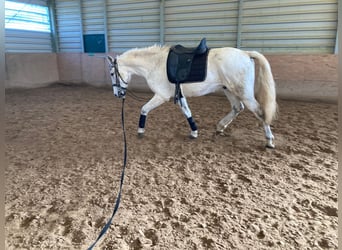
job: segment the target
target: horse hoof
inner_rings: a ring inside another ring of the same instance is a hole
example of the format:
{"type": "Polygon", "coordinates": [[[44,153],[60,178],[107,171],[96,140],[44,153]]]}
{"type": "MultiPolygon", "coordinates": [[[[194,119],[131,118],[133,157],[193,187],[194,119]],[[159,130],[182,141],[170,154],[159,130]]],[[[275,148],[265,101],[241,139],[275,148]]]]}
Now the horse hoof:
{"type": "Polygon", "coordinates": [[[140,140],[141,139],[144,137],[144,133],[138,133],[137,136],[140,140]]]}
{"type": "Polygon", "coordinates": [[[220,136],[224,136],[225,134],[224,135],[224,130],[216,130],[216,133],[215,134],[220,136]]]}
{"type": "Polygon", "coordinates": [[[269,143],[266,144],[266,148],[273,149],[275,148],[275,145],[274,144],[269,142],[269,143]]]}
{"type": "Polygon", "coordinates": [[[198,136],[198,131],[197,130],[195,131],[191,131],[190,135],[189,136],[190,139],[196,139],[198,136]]]}

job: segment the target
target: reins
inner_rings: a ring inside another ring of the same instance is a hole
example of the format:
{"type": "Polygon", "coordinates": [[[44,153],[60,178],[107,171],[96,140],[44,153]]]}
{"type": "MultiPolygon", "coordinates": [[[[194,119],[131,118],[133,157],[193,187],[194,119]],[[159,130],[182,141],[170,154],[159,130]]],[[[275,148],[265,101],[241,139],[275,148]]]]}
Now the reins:
{"type": "Polygon", "coordinates": [[[112,221],[118,210],[120,204],[123,184],[124,182],[125,171],[127,163],[127,144],[125,128],[124,106],[126,93],[134,99],[138,101],[144,101],[144,99],[138,96],[127,90],[128,83],[123,79],[119,71],[118,66],[117,60],[116,59],[110,63],[110,70],[112,81],[113,92],[115,96],[122,99],[121,118],[123,137],[124,149],[123,164],[120,181],[119,190],[117,196],[112,214],[108,221],[102,229],[94,243],[87,250],[92,250],[98,242],[105,234],[109,228],[112,223],[112,221]],[[115,75],[115,81],[112,80],[115,75]]]}
{"type": "Polygon", "coordinates": [[[139,102],[148,102],[146,101],[150,100],[150,98],[142,97],[135,94],[134,93],[133,91],[127,89],[127,95],[128,95],[135,100],[139,102]]]}
{"type": "MultiPolygon", "coordinates": [[[[125,171],[127,163],[127,144],[125,128],[124,110],[125,96],[126,95],[123,95],[118,97],[122,98],[121,119],[123,135],[124,149],[123,164],[120,181],[119,189],[114,207],[112,214],[108,221],[102,229],[94,243],[88,248],[88,250],[92,250],[94,247],[107,231],[112,223],[112,221],[119,207],[121,198],[123,184],[124,182],[125,171]]],[[[115,67],[115,72],[116,76],[118,76],[122,79],[118,71],[117,67],[113,66],[115,67]]],[[[115,83],[118,84],[118,82],[115,83]]]]}

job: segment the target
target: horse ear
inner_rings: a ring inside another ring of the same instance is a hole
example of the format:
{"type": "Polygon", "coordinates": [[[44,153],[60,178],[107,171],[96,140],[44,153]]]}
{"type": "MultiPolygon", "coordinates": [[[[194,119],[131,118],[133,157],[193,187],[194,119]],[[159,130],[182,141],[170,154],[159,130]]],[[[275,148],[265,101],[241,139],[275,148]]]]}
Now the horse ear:
{"type": "Polygon", "coordinates": [[[112,57],[109,55],[107,55],[107,60],[109,64],[113,65],[114,61],[113,57],[112,57]]]}

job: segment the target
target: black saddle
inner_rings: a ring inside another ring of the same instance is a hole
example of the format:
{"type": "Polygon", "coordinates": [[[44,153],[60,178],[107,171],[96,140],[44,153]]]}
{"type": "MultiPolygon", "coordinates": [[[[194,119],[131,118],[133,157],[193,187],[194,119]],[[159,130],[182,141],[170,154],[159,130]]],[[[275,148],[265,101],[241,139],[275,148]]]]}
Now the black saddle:
{"type": "Polygon", "coordinates": [[[198,46],[194,48],[188,48],[181,45],[176,45],[170,48],[167,61],[167,73],[169,81],[178,85],[182,83],[197,82],[205,81],[206,75],[207,61],[207,57],[209,50],[206,44],[206,38],[203,38],[198,46]]]}
{"type": "Polygon", "coordinates": [[[175,45],[175,46],[171,48],[174,53],[179,54],[186,54],[199,55],[204,53],[207,52],[208,48],[206,44],[206,38],[203,38],[200,42],[200,43],[197,47],[193,48],[183,47],[185,46],[179,45],[175,45]]]}

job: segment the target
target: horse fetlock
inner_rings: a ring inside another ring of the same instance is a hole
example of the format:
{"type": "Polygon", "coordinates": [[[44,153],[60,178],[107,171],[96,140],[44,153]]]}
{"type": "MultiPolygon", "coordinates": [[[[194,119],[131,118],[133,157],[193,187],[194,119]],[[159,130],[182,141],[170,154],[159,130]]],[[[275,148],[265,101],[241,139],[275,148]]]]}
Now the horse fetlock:
{"type": "Polygon", "coordinates": [[[216,128],[216,132],[219,133],[223,134],[225,129],[226,129],[231,122],[232,121],[230,121],[226,122],[225,124],[223,124],[220,122],[218,123],[216,128]]]}
{"type": "Polygon", "coordinates": [[[223,135],[224,133],[224,129],[216,129],[216,134],[220,134],[223,135]]]}
{"type": "Polygon", "coordinates": [[[267,138],[267,142],[266,147],[272,149],[274,149],[275,148],[275,144],[273,142],[273,138],[267,138]]]}
{"type": "Polygon", "coordinates": [[[220,134],[224,133],[224,131],[226,127],[221,125],[222,124],[218,124],[216,129],[216,133],[220,134]]]}

